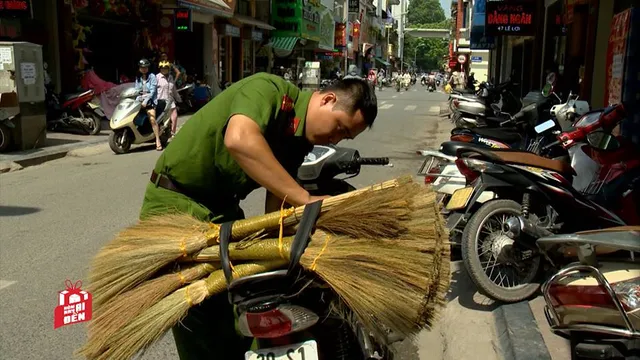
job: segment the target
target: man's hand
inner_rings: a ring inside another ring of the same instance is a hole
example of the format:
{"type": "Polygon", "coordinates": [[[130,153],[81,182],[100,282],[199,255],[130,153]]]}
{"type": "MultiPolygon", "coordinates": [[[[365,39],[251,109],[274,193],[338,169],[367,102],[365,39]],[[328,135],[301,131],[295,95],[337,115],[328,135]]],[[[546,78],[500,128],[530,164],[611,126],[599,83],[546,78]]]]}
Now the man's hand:
{"type": "Polygon", "coordinates": [[[251,178],[276,196],[282,200],[287,195],[287,202],[294,206],[299,206],[310,202],[314,198],[293,179],[276,159],[261,131],[257,123],[245,115],[234,115],[229,120],[224,138],[224,142],[231,155],[251,178]]]}

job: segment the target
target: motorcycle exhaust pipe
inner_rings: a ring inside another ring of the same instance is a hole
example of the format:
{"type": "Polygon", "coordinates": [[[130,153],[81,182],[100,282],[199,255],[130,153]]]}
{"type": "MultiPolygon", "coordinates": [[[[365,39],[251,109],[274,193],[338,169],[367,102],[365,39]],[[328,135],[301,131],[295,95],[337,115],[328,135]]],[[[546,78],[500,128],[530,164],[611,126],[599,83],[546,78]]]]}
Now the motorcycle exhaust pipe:
{"type": "Polygon", "coordinates": [[[553,235],[553,233],[532,223],[529,219],[524,218],[524,217],[520,215],[518,216],[514,216],[510,218],[505,222],[503,226],[506,233],[510,233],[512,238],[518,238],[523,233],[536,239],[544,237],[553,235]]]}

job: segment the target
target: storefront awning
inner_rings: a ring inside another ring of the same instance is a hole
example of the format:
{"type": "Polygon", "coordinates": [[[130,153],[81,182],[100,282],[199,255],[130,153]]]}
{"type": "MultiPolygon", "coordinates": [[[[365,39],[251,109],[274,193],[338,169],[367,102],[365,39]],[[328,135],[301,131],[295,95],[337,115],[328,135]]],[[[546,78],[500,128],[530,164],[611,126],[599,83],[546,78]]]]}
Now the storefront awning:
{"type": "Polygon", "coordinates": [[[380,63],[386,66],[390,66],[391,64],[388,62],[382,59],[383,58],[376,57],[375,60],[380,63]]]}
{"type": "Polygon", "coordinates": [[[269,45],[276,49],[279,49],[288,51],[292,51],[296,44],[299,39],[298,37],[273,37],[270,41],[269,45]]]}
{"type": "Polygon", "coordinates": [[[267,30],[275,30],[276,28],[272,26],[267,23],[245,15],[236,15],[235,14],[234,19],[243,24],[256,26],[256,27],[267,30]]]}

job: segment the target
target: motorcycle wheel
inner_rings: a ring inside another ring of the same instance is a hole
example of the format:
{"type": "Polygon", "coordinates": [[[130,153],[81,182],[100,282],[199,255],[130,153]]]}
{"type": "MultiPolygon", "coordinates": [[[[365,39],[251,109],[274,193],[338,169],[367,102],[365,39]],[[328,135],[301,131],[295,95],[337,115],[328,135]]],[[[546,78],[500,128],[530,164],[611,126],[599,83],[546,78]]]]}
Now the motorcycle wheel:
{"type": "Polygon", "coordinates": [[[518,302],[529,298],[538,291],[540,284],[534,282],[540,269],[541,259],[538,255],[524,261],[516,258],[513,253],[513,241],[504,234],[502,228],[503,223],[510,216],[521,215],[521,206],[516,201],[503,199],[490,201],[481,206],[478,210],[470,219],[463,232],[461,241],[463,261],[470,277],[480,291],[495,300],[510,303],[518,302]],[[497,284],[498,279],[493,279],[492,275],[504,277],[500,267],[514,266],[510,264],[516,264],[519,268],[511,273],[524,273],[522,281],[516,280],[520,284],[512,286],[502,286],[502,280],[497,284]],[[503,221],[496,220],[495,225],[488,229],[484,227],[499,214],[503,221]],[[483,231],[490,234],[484,239],[490,243],[486,245],[480,235],[483,231]],[[489,264],[493,263],[493,267],[489,271],[483,267],[483,262],[489,264]],[[485,261],[481,260],[487,257],[489,259],[485,261]],[[498,266],[497,274],[495,271],[498,266]]]}
{"type": "Polygon", "coordinates": [[[89,127],[87,131],[88,131],[89,135],[96,135],[100,133],[101,129],[101,118],[99,115],[94,112],[90,112],[88,113],[84,113],[85,117],[89,119],[91,121],[91,125],[89,127]]]}
{"type": "Polygon", "coordinates": [[[12,143],[12,139],[11,130],[10,128],[3,124],[0,124],[0,152],[3,152],[9,148],[12,143]]]}
{"type": "Polygon", "coordinates": [[[132,137],[130,131],[126,129],[120,129],[112,131],[109,135],[109,145],[112,150],[116,154],[124,154],[129,152],[132,142],[132,137]]]}

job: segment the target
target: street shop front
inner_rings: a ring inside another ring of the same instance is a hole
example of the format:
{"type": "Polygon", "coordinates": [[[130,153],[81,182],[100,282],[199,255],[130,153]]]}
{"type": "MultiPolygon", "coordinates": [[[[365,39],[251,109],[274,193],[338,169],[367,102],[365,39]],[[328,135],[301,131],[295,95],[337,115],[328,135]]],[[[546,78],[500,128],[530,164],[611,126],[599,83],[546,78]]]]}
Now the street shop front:
{"type": "MultiPolygon", "coordinates": [[[[315,49],[320,49],[321,38],[327,47],[325,37],[321,37],[321,26],[326,10],[318,0],[274,0],[272,4],[271,23],[276,29],[272,33],[270,44],[275,56],[274,63],[275,67],[292,68],[297,75],[301,70],[304,62],[314,60],[315,49]]],[[[334,26],[332,21],[331,25],[332,31],[334,26]]]]}

